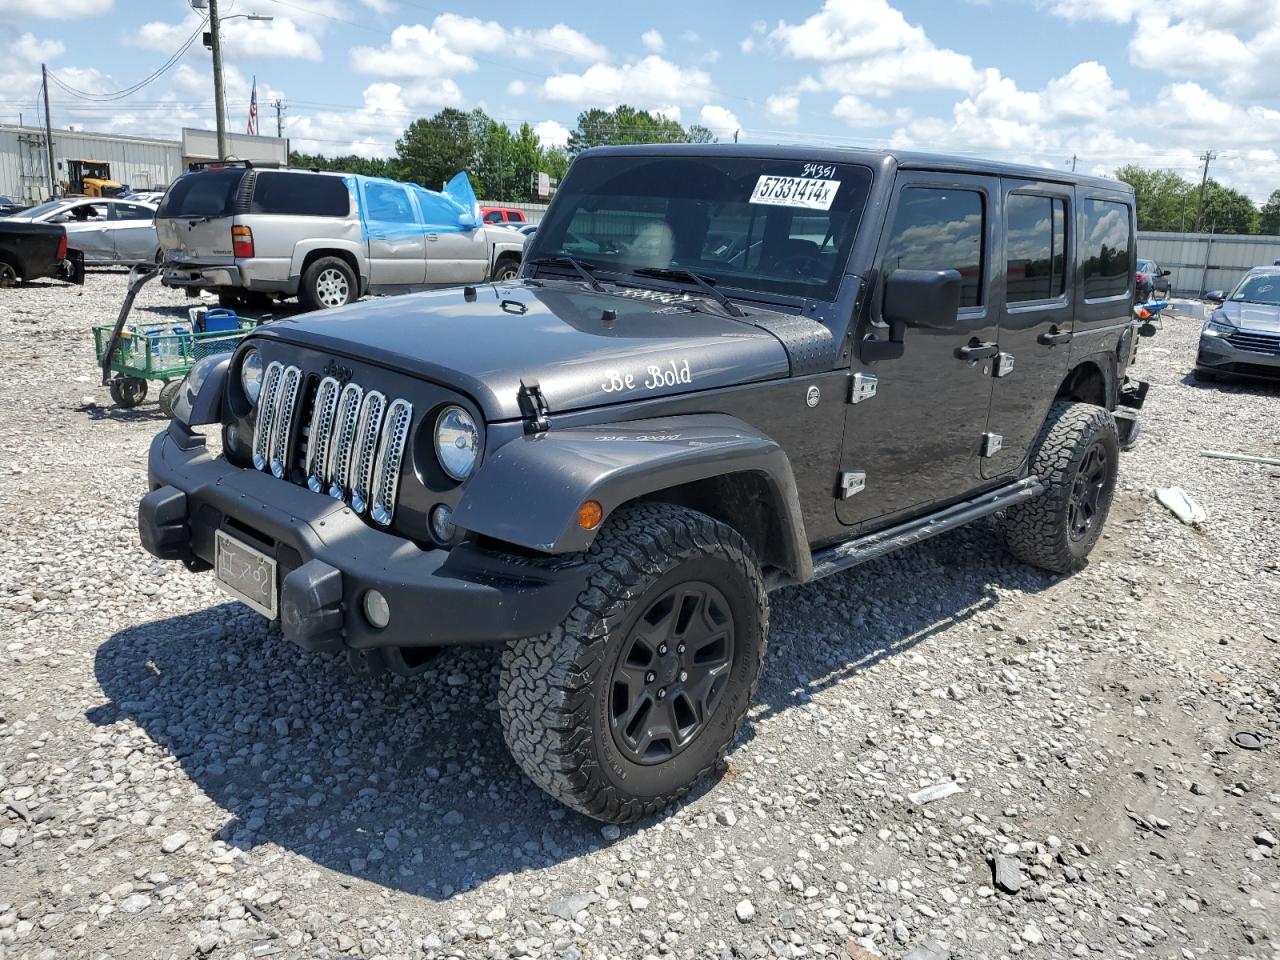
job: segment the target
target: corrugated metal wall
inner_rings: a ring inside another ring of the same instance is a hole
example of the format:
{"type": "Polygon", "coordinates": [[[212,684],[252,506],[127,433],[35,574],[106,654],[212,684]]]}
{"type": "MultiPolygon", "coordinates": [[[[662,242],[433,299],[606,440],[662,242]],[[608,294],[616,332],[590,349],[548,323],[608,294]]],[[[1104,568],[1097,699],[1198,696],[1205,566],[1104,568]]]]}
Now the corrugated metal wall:
{"type": "MultiPolygon", "coordinates": [[[[178,142],[53,129],[56,181],[68,180],[66,161],[72,159],[105,161],[109,163],[113,179],[137,189],[148,189],[166,185],[181,172],[181,148],[178,142]]],[[[48,194],[48,162],[43,129],[30,127],[0,126],[0,193],[30,203],[46,199],[48,194]]]]}
{"type": "Polygon", "coordinates": [[[1139,232],[1137,246],[1138,258],[1155,260],[1161,268],[1172,270],[1170,278],[1174,295],[1197,297],[1208,291],[1220,289],[1229,291],[1250,267],[1271,264],[1280,259],[1280,237],[1139,232]]]}

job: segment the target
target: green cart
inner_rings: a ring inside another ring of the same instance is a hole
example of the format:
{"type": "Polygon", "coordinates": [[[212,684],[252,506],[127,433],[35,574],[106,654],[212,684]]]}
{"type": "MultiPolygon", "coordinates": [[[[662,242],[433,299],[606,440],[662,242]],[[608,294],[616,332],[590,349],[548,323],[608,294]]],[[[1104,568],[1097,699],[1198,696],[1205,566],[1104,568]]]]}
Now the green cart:
{"type": "Polygon", "coordinates": [[[134,408],[146,399],[149,381],[159,381],[162,385],[158,400],[162,413],[172,417],[174,401],[183,378],[196,362],[208,356],[232,351],[247,332],[258,324],[255,319],[236,316],[230,311],[212,309],[210,315],[217,315],[219,329],[197,330],[189,323],[158,323],[126,327],[125,322],[138,289],[157,274],[153,267],[146,265],[132,272],[129,291],[116,324],[93,326],[97,360],[114,402],[124,408],[134,408]]]}

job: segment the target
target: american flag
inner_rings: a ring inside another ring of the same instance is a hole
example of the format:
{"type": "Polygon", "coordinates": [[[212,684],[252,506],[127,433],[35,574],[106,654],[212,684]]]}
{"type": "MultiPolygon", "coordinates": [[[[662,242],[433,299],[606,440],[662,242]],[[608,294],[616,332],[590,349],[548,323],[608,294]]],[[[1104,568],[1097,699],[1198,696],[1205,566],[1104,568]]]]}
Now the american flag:
{"type": "Polygon", "coordinates": [[[258,135],[258,110],[256,92],[256,75],[253,81],[247,128],[247,135],[258,135]]]}

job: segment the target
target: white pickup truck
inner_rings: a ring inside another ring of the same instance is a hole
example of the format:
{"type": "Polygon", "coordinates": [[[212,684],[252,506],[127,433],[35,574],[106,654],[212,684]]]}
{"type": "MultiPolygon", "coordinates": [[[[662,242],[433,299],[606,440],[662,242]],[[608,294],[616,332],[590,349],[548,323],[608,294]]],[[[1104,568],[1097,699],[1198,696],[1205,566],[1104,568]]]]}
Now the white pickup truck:
{"type": "Polygon", "coordinates": [[[231,163],[188,172],[173,183],[159,206],[155,222],[163,259],[162,283],[167,286],[215,292],[224,306],[265,306],[273,298],[297,297],[306,308],[318,309],[342,306],[367,293],[388,293],[505,279],[517,274],[526,237],[508,228],[484,226],[473,190],[465,174],[459,174],[440,192],[391,180],[348,174],[261,168],[231,163]]]}

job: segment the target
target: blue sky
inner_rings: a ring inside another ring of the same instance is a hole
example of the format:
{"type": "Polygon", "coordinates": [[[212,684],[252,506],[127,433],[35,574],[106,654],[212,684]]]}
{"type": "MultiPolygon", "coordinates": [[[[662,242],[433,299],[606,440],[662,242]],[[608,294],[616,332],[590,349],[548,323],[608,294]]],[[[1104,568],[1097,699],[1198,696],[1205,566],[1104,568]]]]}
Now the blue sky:
{"type": "MultiPolygon", "coordinates": [[[[237,19],[225,23],[229,125],[244,129],[250,78],[257,76],[263,133],[275,130],[271,99],[286,101],[285,131],[302,150],[388,154],[405,123],[445,106],[480,107],[507,123],[529,121],[549,143],[562,142],[581,109],[626,103],[708,126],[722,138],[899,147],[982,155],[1059,166],[1106,173],[1129,161],[1197,177],[1200,152],[1216,149],[1212,175],[1261,201],[1280,184],[1280,0],[801,0],[797,3],[679,3],[537,4],[491,1],[482,8],[423,0],[223,0],[222,15],[268,13],[270,24],[237,19]]],[[[162,64],[198,29],[200,18],[183,0],[0,0],[0,121],[34,120],[42,60],[68,88],[98,96],[132,86],[162,64]]],[[[175,138],[182,126],[213,126],[208,54],[197,40],[162,79],[119,101],[89,100],[53,86],[54,124],[175,138]]]]}

